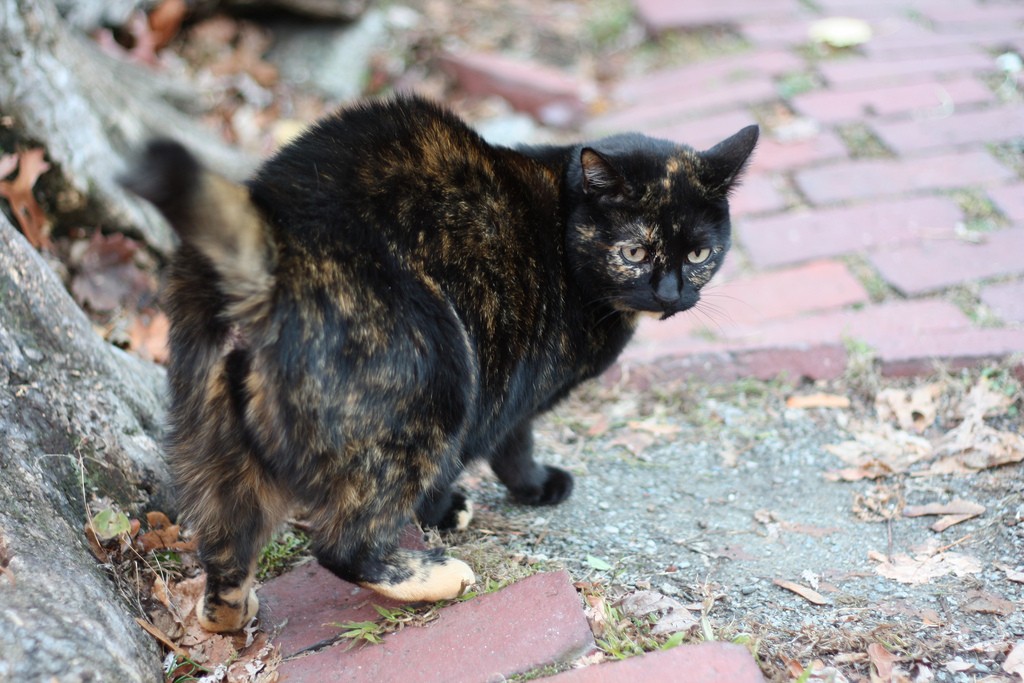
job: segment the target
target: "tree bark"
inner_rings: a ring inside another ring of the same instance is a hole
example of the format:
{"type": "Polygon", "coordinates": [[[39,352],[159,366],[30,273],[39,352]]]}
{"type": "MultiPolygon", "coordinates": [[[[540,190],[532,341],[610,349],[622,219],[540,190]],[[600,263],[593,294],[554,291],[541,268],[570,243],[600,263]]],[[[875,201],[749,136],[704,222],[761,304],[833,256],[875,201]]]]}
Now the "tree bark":
{"type": "Polygon", "coordinates": [[[159,136],[176,138],[191,148],[205,164],[227,176],[242,180],[255,168],[255,160],[231,148],[160,97],[161,79],[130,64],[118,62],[62,23],[53,5],[35,0],[0,0],[0,95],[0,113],[12,119],[14,127],[28,139],[43,144],[51,161],[58,163],[65,182],[91,206],[85,218],[94,224],[140,236],[154,251],[167,256],[176,242],[166,223],[150,205],[126,193],[116,180],[146,140],[159,136]]]}
{"type": "Polygon", "coordinates": [[[140,681],[159,680],[159,649],[133,620],[142,614],[92,556],[83,534],[86,506],[83,495],[103,495],[123,503],[170,509],[167,469],[159,445],[164,371],[103,342],[51,269],[2,214],[0,218],[0,337],[0,565],[7,568],[0,575],[0,681],[79,680],[140,681]]]}

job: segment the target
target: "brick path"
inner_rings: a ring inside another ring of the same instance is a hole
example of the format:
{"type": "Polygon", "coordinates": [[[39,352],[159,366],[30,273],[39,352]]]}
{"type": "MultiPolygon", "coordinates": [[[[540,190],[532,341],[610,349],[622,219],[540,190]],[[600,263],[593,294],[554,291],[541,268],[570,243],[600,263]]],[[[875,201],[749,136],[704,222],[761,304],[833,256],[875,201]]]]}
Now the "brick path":
{"type": "MultiPolygon", "coordinates": [[[[1024,108],[1020,95],[1024,74],[1003,72],[995,56],[1007,52],[1024,53],[1024,3],[1010,1],[942,0],[814,0],[819,13],[797,0],[634,0],[637,15],[651,34],[715,24],[730,24],[750,45],[740,53],[649,74],[610,86],[600,93],[601,115],[586,100],[593,87],[555,69],[495,55],[452,54],[442,64],[471,92],[499,95],[548,124],[572,124],[588,136],[631,128],[704,147],[759,119],[767,125],[751,171],[734,200],[735,247],[728,267],[707,295],[704,313],[644,324],[617,371],[679,376],[835,378],[844,372],[851,340],[872,349],[885,375],[927,373],[937,360],[955,366],[1024,351],[1024,108]],[[808,47],[808,29],[815,20],[834,14],[868,20],[874,37],[860,48],[819,58],[808,47]]],[[[282,671],[291,680],[384,681],[401,669],[401,681],[495,681],[554,662],[565,662],[594,647],[568,576],[552,573],[446,609],[435,624],[390,635],[383,645],[347,652],[338,646],[286,662],[282,671]]],[[[300,569],[263,588],[264,602],[277,621],[288,620],[281,638],[287,654],[324,639],[324,622],[365,619],[365,595],[318,570],[300,569]]],[[[758,681],[761,676],[744,649],[704,644],[555,676],[554,681],[758,681]]]]}

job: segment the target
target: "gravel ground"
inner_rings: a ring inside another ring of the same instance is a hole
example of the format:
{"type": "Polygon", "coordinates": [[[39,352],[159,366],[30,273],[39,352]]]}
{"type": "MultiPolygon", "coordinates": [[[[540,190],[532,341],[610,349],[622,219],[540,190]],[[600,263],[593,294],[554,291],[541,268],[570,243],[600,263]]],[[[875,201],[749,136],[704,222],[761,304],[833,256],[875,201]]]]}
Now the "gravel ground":
{"type": "MultiPolygon", "coordinates": [[[[1010,580],[1008,571],[1024,569],[1024,504],[1020,463],[967,474],[919,477],[904,474],[873,481],[829,481],[824,475],[845,465],[824,447],[847,440],[857,424],[879,424],[872,405],[855,399],[850,409],[789,409],[784,399],[797,391],[778,385],[746,384],[711,388],[663,387],[652,393],[592,386],[537,425],[538,459],[570,469],[578,476],[572,499],[555,508],[526,508],[509,503],[501,486],[485,471],[464,480],[480,510],[471,530],[453,541],[465,544],[486,539],[540,567],[564,566],[577,581],[598,583],[610,600],[641,589],[655,590],[703,612],[714,637],[727,640],[749,633],[766,673],[775,680],[791,680],[790,659],[807,668],[816,658],[854,681],[868,674],[868,646],[878,642],[898,658],[910,681],[1011,681],[1001,666],[1010,647],[1024,636],[1024,584],[1010,580]],[[945,569],[963,569],[916,583],[904,583],[878,574],[879,559],[917,554],[924,547],[938,548],[945,569]],[[985,513],[938,533],[929,529],[937,517],[903,517],[902,507],[959,499],[983,504],[985,513]],[[819,605],[773,583],[782,579],[816,591],[824,603],[819,605]]],[[[1021,433],[1018,400],[998,427],[1021,433]]],[[[946,396],[959,397],[974,378],[950,379],[946,396]]],[[[941,418],[925,437],[937,438],[957,422],[941,418]]],[[[828,391],[843,396],[849,389],[833,385],[828,391]]]]}

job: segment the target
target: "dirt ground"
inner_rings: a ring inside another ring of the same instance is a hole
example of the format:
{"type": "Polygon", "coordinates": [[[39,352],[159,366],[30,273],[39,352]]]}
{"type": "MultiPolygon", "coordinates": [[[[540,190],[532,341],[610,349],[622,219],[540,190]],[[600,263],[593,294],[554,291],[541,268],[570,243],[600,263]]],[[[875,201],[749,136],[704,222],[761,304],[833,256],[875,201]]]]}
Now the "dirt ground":
{"type": "Polygon", "coordinates": [[[553,509],[527,509],[507,504],[503,490],[486,475],[465,481],[482,508],[470,532],[454,540],[470,547],[491,542],[541,566],[561,566],[612,603],[639,591],[651,591],[681,601],[701,622],[687,637],[747,642],[771,680],[1011,681],[1004,656],[1024,634],[1024,502],[1021,463],[972,469],[986,460],[975,450],[941,450],[989,389],[1003,397],[983,421],[1021,445],[1020,385],[1006,372],[993,370],[902,383],[873,381],[868,394],[857,382],[792,388],[784,384],[672,385],[639,392],[622,387],[591,386],[538,425],[538,458],[576,472],[576,489],[570,501],[553,509]],[[935,532],[936,522],[954,522],[950,515],[922,515],[921,506],[952,503],[955,511],[976,515],[935,532]],[[851,399],[849,408],[788,407],[803,397],[813,406],[851,399]],[[892,403],[906,409],[904,427],[885,412],[892,403]]]}

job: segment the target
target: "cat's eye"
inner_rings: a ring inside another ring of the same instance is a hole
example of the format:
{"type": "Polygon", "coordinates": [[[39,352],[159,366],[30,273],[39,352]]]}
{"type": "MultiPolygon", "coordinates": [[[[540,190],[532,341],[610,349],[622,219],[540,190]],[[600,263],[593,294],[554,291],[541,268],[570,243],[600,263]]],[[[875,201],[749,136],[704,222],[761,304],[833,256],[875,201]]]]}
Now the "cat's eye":
{"type": "Polygon", "coordinates": [[[624,247],[620,251],[623,259],[630,263],[637,264],[644,262],[647,258],[647,251],[642,247],[633,245],[624,247]]]}
{"type": "Polygon", "coordinates": [[[687,256],[688,262],[692,264],[700,264],[705,262],[709,257],[712,251],[708,248],[701,248],[703,249],[691,251],[687,256]]]}

